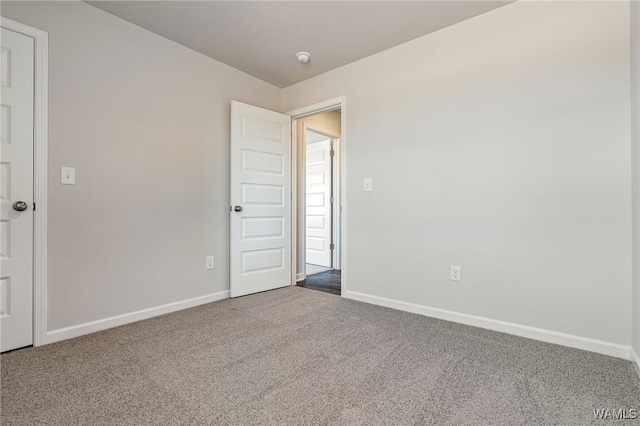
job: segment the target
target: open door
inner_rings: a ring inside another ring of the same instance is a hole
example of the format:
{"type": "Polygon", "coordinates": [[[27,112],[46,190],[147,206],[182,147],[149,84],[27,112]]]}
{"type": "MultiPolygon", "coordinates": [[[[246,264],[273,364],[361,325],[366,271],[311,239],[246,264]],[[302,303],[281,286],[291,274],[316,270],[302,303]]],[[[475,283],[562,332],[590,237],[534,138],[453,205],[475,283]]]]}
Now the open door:
{"type": "Polygon", "coordinates": [[[1,34],[2,53],[0,60],[0,94],[2,98],[0,132],[1,151],[0,182],[0,352],[31,345],[33,341],[33,288],[34,210],[33,206],[34,188],[34,38],[3,28],[1,34]]]}
{"type": "Polygon", "coordinates": [[[328,268],[332,268],[332,223],[332,205],[333,201],[332,186],[332,139],[325,136],[306,130],[306,141],[306,228],[305,232],[306,250],[306,263],[328,268]]]}
{"type": "Polygon", "coordinates": [[[236,297],[291,285],[291,245],[291,117],[286,115],[238,102],[231,102],[230,151],[230,198],[231,202],[230,221],[230,297],[236,297]]]}

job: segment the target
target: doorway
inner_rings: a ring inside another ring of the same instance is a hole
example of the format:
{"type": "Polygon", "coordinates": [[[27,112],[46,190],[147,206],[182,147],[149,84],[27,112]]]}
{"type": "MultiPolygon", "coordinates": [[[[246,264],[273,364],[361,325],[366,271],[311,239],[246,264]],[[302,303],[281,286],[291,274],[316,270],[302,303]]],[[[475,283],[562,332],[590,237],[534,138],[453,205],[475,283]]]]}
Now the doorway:
{"type": "MultiPolygon", "coordinates": [[[[231,242],[230,259],[231,275],[230,294],[234,295],[234,288],[238,283],[238,274],[252,274],[258,271],[289,271],[289,279],[285,280],[278,275],[278,280],[262,284],[276,288],[286,281],[288,286],[303,282],[307,277],[306,248],[306,153],[304,132],[306,123],[317,132],[332,140],[334,155],[332,162],[332,190],[333,198],[331,239],[331,269],[323,274],[331,272],[338,277],[336,294],[343,294],[347,280],[342,267],[346,264],[346,254],[342,224],[347,211],[343,188],[345,184],[343,141],[341,134],[345,124],[345,97],[340,97],[282,114],[237,102],[232,102],[231,127],[231,222],[231,242]],[[271,207],[284,207],[280,220],[261,220],[274,215],[262,215],[257,228],[253,226],[250,234],[247,225],[257,225],[247,220],[249,210],[244,208],[243,201],[247,201],[248,190],[253,191],[257,185],[264,189],[264,182],[244,184],[244,196],[238,195],[236,186],[242,187],[238,173],[234,173],[234,166],[237,170],[246,169],[254,173],[267,174],[274,178],[286,177],[285,182],[266,184],[274,190],[269,192],[269,200],[261,198],[259,203],[263,208],[266,200],[271,207]],[[283,153],[265,152],[257,147],[244,147],[246,153],[236,152],[243,149],[237,137],[239,128],[243,128],[252,141],[271,140],[282,137],[283,153]],[[242,255],[242,240],[265,239],[262,237],[279,237],[274,244],[283,244],[276,247],[261,247],[258,251],[250,249],[251,255],[242,255]],[[245,125],[238,127],[241,114],[234,114],[233,103],[239,107],[252,109],[253,113],[244,115],[244,120],[254,121],[258,126],[245,125]],[[286,185],[291,187],[291,197],[284,196],[288,191],[286,185]],[[259,136],[261,131],[269,131],[268,135],[259,136]],[[290,152],[290,161],[286,160],[286,152],[290,152]],[[252,118],[254,112],[261,116],[252,118]],[[238,220],[246,226],[238,226],[238,220]],[[261,258],[258,263],[256,252],[261,258]]],[[[267,290],[253,288],[248,293],[267,290]]],[[[319,278],[322,274],[311,275],[319,278]]]]}
{"type": "Polygon", "coordinates": [[[307,126],[305,130],[306,169],[305,238],[305,254],[306,266],[305,270],[306,276],[332,269],[334,263],[333,258],[333,253],[335,245],[333,241],[333,224],[334,220],[332,208],[334,203],[333,194],[333,162],[334,152],[333,147],[335,138],[322,133],[307,126]]]}
{"type": "Polygon", "coordinates": [[[298,154],[297,187],[298,201],[297,205],[298,233],[296,252],[298,256],[297,285],[334,294],[341,295],[341,229],[340,164],[341,108],[321,112],[295,120],[298,154]]]}

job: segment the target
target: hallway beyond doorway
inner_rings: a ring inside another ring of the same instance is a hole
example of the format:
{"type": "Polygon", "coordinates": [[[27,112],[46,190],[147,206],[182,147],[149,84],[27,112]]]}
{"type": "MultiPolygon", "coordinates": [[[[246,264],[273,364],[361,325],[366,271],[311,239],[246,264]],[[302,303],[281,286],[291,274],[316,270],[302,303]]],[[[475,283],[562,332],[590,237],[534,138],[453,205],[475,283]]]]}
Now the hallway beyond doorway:
{"type": "Polygon", "coordinates": [[[298,282],[296,285],[310,289],[324,292],[336,295],[341,295],[341,270],[330,269],[330,270],[310,276],[308,276],[303,280],[298,282]]]}
{"type": "Polygon", "coordinates": [[[305,266],[305,273],[306,277],[307,277],[332,270],[332,268],[308,263],[305,266]]]}

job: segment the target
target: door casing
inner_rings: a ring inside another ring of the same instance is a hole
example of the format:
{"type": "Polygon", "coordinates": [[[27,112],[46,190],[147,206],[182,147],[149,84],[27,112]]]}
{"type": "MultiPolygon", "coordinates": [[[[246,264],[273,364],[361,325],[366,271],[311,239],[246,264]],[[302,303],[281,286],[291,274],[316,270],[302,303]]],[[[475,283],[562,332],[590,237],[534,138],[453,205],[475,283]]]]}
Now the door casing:
{"type": "Polygon", "coordinates": [[[33,276],[33,346],[39,346],[47,343],[47,210],[47,171],[48,149],[48,33],[4,17],[0,17],[0,27],[25,35],[34,39],[34,182],[34,207],[33,276]]]}

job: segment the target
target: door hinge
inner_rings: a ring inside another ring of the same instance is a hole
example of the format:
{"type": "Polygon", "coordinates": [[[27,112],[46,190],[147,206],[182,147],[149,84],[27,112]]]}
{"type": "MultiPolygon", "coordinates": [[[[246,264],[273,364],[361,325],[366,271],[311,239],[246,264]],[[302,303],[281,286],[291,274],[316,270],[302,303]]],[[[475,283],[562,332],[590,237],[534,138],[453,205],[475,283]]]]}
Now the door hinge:
{"type": "Polygon", "coordinates": [[[330,243],[330,250],[334,250],[335,249],[335,245],[334,243],[330,243]]]}
{"type": "Polygon", "coordinates": [[[332,148],[332,150],[330,150],[330,156],[333,157],[335,156],[335,152],[332,148]]]}
{"type": "Polygon", "coordinates": [[[36,209],[36,204],[34,201],[33,206],[33,211],[37,210],[36,209]]]}
{"type": "Polygon", "coordinates": [[[332,195],[330,198],[330,203],[333,204],[334,202],[334,198],[332,195]]]}

